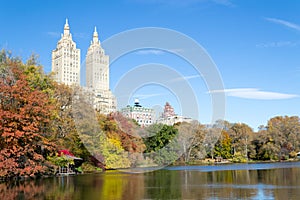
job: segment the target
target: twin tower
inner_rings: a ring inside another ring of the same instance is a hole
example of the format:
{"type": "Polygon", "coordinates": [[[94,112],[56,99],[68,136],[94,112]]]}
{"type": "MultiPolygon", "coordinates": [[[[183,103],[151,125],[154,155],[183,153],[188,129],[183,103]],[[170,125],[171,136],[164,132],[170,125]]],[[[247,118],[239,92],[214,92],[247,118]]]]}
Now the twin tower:
{"type": "MultiPolygon", "coordinates": [[[[99,40],[97,31],[95,26],[93,38],[89,47],[87,51],[85,63],[86,67],[86,88],[93,92],[94,98],[94,105],[95,109],[104,114],[108,114],[112,112],[116,111],[116,99],[112,93],[109,88],[109,56],[105,54],[104,49],[102,48],[99,40]]],[[[57,46],[52,52],[52,71],[54,80],[58,82],[58,83],[62,83],[70,86],[75,85],[80,86],[80,66],[81,62],[80,55],[80,49],[76,48],[76,43],[72,39],[72,34],[70,33],[70,29],[67,18],[64,26],[64,30],[60,40],[58,41],[57,46]]]]}

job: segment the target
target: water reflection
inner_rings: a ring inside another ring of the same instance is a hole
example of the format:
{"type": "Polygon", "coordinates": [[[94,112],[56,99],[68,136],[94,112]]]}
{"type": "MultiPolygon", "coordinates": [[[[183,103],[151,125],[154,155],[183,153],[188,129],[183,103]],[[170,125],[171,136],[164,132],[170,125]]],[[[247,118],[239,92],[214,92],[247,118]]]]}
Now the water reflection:
{"type": "Polygon", "coordinates": [[[216,166],[211,166],[212,170],[200,171],[203,166],[193,167],[193,170],[188,167],[174,167],[142,174],[131,174],[114,171],[97,174],[63,177],[46,178],[34,181],[26,181],[15,183],[0,184],[0,199],[10,200],[17,199],[106,199],[122,200],[157,199],[297,199],[300,195],[300,178],[300,168],[293,165],[290,169],[288,164],[277,163],[278,166],[271,169],[231,170],[220,171],[213,168],[216,166]]]}
{"type": "Polygon", "coordinates": [[[300,192],[300,179],[296,177],[300,177],[300,168],[285,168],[283,169],[257,170],[247,170],[217,171],[202,173],[204,172],[188,171],[180,171],[183,184],[181,190],[183,199],[210,199],[208,198],[221,199],[298,199],[300,192]]]}

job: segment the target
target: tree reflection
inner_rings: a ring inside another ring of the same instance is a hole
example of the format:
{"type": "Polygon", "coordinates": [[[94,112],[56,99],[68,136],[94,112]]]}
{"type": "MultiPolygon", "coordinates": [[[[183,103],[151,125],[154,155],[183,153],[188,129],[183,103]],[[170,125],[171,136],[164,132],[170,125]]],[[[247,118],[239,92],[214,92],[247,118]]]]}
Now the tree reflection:
{"type": "Polygon", "coordinates": [[[146,178],[145,179],[145,187],[147,188],[146,193],[145,199],[182,199],[181,196],[181,184],[180,175],[178,171],[158,170],[159,171],[155,171],[148,173],[145,174],[146,178]]]}
{"type": "Polygon", "coordinates": [[[182,191],[182,199],[207,199],[211,198],[222,199],[260,199],[268,197],[276,199],[298,199],[300,192],[299,188],[300,182],[299,175],[300,177],[300,168],[288,168],[286,169],[254,170],[238,170],[216,171],[211,172],[189,171],[180,171],[181,175],[182,191]]]}
{"type": "Polygon", "coordinates": [[[300,168],[287,168],[259,170],[230,170],[205,172],[189,170],[160,170],[142,174],[133,174],[114,171],[108,171],[104,173],[96,174],[89,174],[65,177],[55,177],[36,180],[5,183],[0,184],[0,199],[10,200],[21,199],[76,199],[110,199],[119,200],[160,199],[297,199],[300,195],[300,168]]]}

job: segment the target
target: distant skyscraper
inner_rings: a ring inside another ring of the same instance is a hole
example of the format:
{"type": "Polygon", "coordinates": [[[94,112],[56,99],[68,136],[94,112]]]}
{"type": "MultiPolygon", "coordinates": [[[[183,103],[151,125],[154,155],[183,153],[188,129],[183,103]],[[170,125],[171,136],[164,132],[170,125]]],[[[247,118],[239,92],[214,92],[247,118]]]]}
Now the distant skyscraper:
{"type": "Polygon", "coordinates": [[[52,70],[54,78],[57,82],[66,84],[67,85],[80,85],[80,49],[76,49],[76,43],[72,40],[72,36],[70,32],[70,28],[68,22],[67,18],[64,27],[64,31],[62,35],[61,34],[61,39],[58,41],[57,46],[52,52],[52,70]]]}
{"type": "Polygon", "coordinates": [[[86,86],[93,89],[98,90],[109,90],[109,56],[105,54],[104,49],[101,47],[96,28],[96,26],[93,35],[93,40],[92,40],[89,48],[88,49],[86,57],[86,86]]]}
{"type": "Polygon", "coordinates": [[[87,52],[86,59],[86,87],[93,92],[95,97],[94,100],[94,105],[95,109],[101,113],[105,114],[109,114],[111,112],[116,112],[116,99],[112,93],[109,88],[109,56],[105,54],[104,49],[102,48],[99,40],[97,31],[96,26],[93,34],[93,38],[87,52]]]}

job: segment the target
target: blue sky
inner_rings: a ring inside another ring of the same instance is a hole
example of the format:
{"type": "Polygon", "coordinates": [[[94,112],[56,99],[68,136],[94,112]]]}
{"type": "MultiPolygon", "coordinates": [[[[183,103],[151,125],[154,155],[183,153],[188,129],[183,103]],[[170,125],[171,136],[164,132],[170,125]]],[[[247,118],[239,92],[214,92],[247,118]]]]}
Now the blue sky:
{"type": "MultiPolygon", "coordinates": [[[[104,41],[114,35],[127,30],[146,27],[159,27],[171,29],[187,35],[201,45],[207,52],[215,63],[221,75],[224,85],[226,97],[226,114],[225,119],[231,122],[245,122],[255,129],[261,124],[265,125],[268,119],[277,115],[300,115],[300,31],[300,1],[294,0],[281,1],[277,0],[254,0],[248,1],[226,0],[129,0],[107,1],[94,0],[78,1],[65,0],[25,1],[15,1],[1,1],[1,8],[0,47],[11,50],[15,56],[20,56],[26,60],[32,52],[40,55],[40,61],[47,73],[51,71],[51,52],[56,46],[62,32],[65,19],[68,18],[73,39],[81,50],[81,56],[83,62],[95,25],[99,33],[100,40],[104,41]]],[[[209,123],[212,116],[211,94],[221,91],[208,91],[205,82],[187,62],[170,53],[154,49],[134,52],[120,58],[111,65],[111,87],[113,91],[122,76],[135,67],[147,63],[158,63],[166,65],[180,73],[192,87],[198,101],[200,122],[209,123]]],[[[132,93],[132,99],[139,96],[141,104],[149,107],[156,106],[163,106],[167,100],[174,106],[177,113],[181,114],[180,100],[169,90],[154,84],[139,88],[132,93]]]]}

